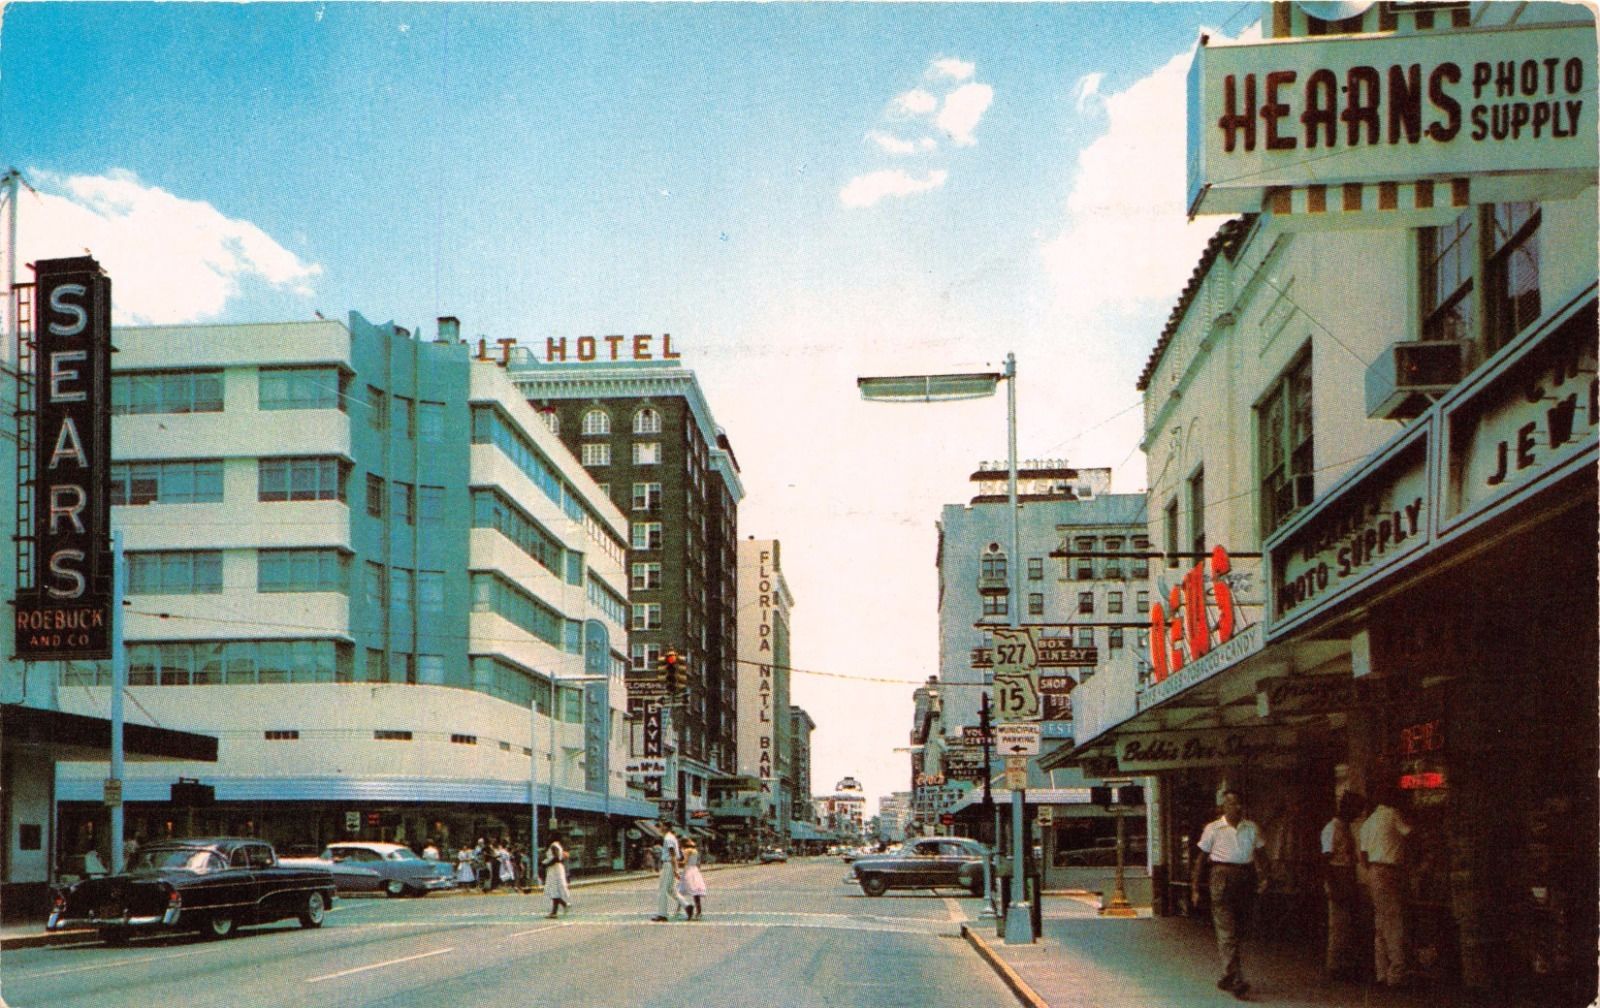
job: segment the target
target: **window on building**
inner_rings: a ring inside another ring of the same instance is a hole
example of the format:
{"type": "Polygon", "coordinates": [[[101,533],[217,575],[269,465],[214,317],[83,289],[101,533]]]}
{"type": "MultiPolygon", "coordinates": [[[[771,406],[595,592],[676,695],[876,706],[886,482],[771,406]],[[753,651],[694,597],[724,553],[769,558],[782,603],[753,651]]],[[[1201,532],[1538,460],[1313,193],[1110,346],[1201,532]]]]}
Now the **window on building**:
{"type": "Polygon", "coordinates": [[[1007,595],[983,595],[982,600],[983,616],[1007,616],[1009,609],[1007,595]]]}
{"type": "Polygon", "coordinates": [[[633,461],[635,465],[661,464],[661,446],[659,442],[635,442],[632,447],[633,461]]]}
{"type": "Polygon", "coordinates": [[[1093,592],[1080,592],[1078,595],[1078,614],[1093,614],[1095,609],[1093,592]]]}
{"type": "Polygon", "coordinates": [[[1074,555],[1075,576],[1077,580],[1094,580],[1096,575],[1096,566],[1095,559],[1092,555],[1096,550],[1096,539],[1092,537],[1076,537],[1073,544],[1074,555]]]}
{"type": "Polygon", "coordinates": [[[1178,524],[1179,518],[1179,506],[1176,497],[1169,499],[1164,511],[1164,524],[1163,533],[1166,557],[1166,568],[1173,569],[1179,567],[1180,537],[1178,524]]]}
{"type": "Polygon", "coordinates": [[[427,442],[440,442],[444,440],[445,432],[445,403],[441,402],[420,400],[417,404],[417,434],[420,441],[427,442]]]}
{"type": "Polygon", "coordinates": [[[644,550],[656,550],[662,548],[662,522],[633,522],[632,527],[632,538],[631,545],[633,549],[644,550]]]}
{"type": "Polygon", "coordinates": [[[1147,653],[1149,646],[1149,635],[1150,631],[1147,629],[1140,629],[1136,631],[1136,642],[1137,646],[1142,653],[1147,653]]]}
{"type": "Polygon", "coordinates": [[[445,681],[445,665],[444,656],[436,654],[417,654],[416,659],[417,682],[421,684],[436,685],[443,685],[445,681]]]}
{"type": "Polygon", "coordinates": [[[659,510],[662,504],[662,488],[659,482],[637,482],[632,485],[632,508],[636,511],[652,511],[659,510]]]}
{"type": "Polygon", "coordinates": [[[631,564],[631,590],[652,590],[661,588],[661,564],[657,562],[645,562],[631,564]]]}
{"type": "Polygon", "coordinates": [[[349,556],[336,549],[264,549],[257,552],[257,591],[264,593],[291,592],[346,592],[348,588],[348,574],[349,556]]]}
{"type": "Polygon", "coordinates": [[[1273,385],[1257,410],[1259,445],[1259,470],[1262,474],[1262,510],[1263,536],[1283,524],[1291,514],[1311,502],[1313,487],[1312,381],[1311,357],[1309,353],[1301,356],[1273,385]]]}
{"type": "Polygon", "coordinates": [[[346,644],[329,640],[299,639],[258,640],[145,642],[127,645],[129,685],[208,685],[246,683],[303,683],[349,681],[353,650],[346,644]]]}
{"type": "Polygon", "coordinates": [[[382,430],[387,427],[387,398],[384,390],[372,385],[367,385],[366,392],[367,422],[373,429],[382,430]]]}
{"type": "Polygon", "coordinates": [[[128,415],[221,412],[223,408],[223,376],[220,370],[202,371],[124,372],[113,374],[111,380],[111,411],[113,415],[128,415]]]}
{"type": "Polygon", "coordinates": [[[609,415],[602,409],[592,408],[583,414],[581,431],[583,435],[606,435],[611,432],[611,428],[609,415]]]}
{"type": "Polygon", "coordinates": [[[259,369],[258,398],[259,408],[263,410],[308,409],[344,409],[344,384],[347,378],[337,367],[294,367],[290,368],[263,368],[259,369]]]}
{"type": "Polygon", "coordinates": [[[368,473],[365,478],[365,508],[368,515],[381,519],[384,515],[384,499],[386,490],[384,478],[375,474],[368,473]]]}
{"type": "Polygon", "coordinates": [[[393,395],[392,400],[394,415],[394,427],[408,439],[416,439],[416,412],[414,400],[407,396],[393,395]]]}
{"type": "Polygon", "coordinates": [[[473,526],[496,529],[553,574],[562,575],[565,550],[557,538],[498,490],[479,488],[472,491],[473,513],[473,526]]]}
{"type": "Polygon", "coordinates": [[[205,594],[220,593],[222,589],[222,551],[160,551],[156,552],[129,552],[126,557],[128,584],[127,589],[130,594],[205,594]]]}
{"type": "Polygon", "coordinates": [[[1095,647],[1095,629],[1092,627],[1079,627],[1074,630],[1075,639],[1074,643],[1077,648],[1095,647]]]}
{"type": "Polygon", "coordinates": [[[1107,597],[1107,610],[1109,614],[1121,614],[1123,611],[1123,599],[1124,593],[1120,591],[1110,591],[1107,597]]]}
{"type": "Polygon", "coordinates": [[[1112,651],[1120,651],[1124,646],[1124,629],[1120,627],[1108,628],[1108,649],[1112,651]]]}
{"type": "Polygon", "coordinates": [[[394,566],[390,571],[389,579],[390,591],[390,611],[397,614],[410,613],[414,592],[414,575],[411,570],[394,566]]]}
{"type": "Polygon", "coordinates": [[[1206,553],[1205,515],[1205,480],[1203,467],[1189,479],[1190,528],[1191,538],[1190,545],[1193,556],[1189,558],[1192,563],[1206,553]]]}
{"type": "Polygon", "coordinates": [[[1424,340],[1468,340],[1474,337],[1474,300],[1472,293],[1477,260],[1475,219],[1478,210],[1474,207],[1465,211],[1448,224],[1419,230],[1423,321],[1420,332],[1424,340]]]}
{"type": "Polygon", "coordinates": [[[445,499],[445,487],[422,485],[417,488],[417,520],[425,524],[442,522],[444,517],[445,499]]]}
{"type": "Polygon", "coordinates": [[[632,614],[630,628],[634,630],[656,630],[661,628],[661,603],[633,603],[631,608],[632,614]]]}
{"type": "Polygon", "coordinates": [[[1141,614],[1150,612],[1150,592],[1146,590],[1141,590],[1136,593],[1136,611],[1141,614]]]}
{"type": "MultiPolygon", "coordinates": [[[[1104,578],[1111,580],[1123,580],[1123,562],[1121,557],[1106,557],[1104,578]]],[[[1124,540],[1120,537],[1109,537],[1105,539],[1104,548],[1106,552],[1111,553],[1119,552],[1123,549],[1124,540]]]]}
{"type": "Polygon", "coordinates": [[[382,649],[366,649],[362,681],[369,682],[385,682],[387,678],[387,663],[382,649]]]}
{"type": "Polygon", "coordinates": [[[559,435],[561,431],[561,421],[560,414],[553,408],[541,408],[540,414],[550,432],[559,435]]]}
{"type": "Polygon", "coordinates": [[[647,643],[632,643],[631,648],[631,667],[636,671],[654,671],[662,649],[659,644],[647,643]]]}
{"type": "Polygon", "coordinates": [[[263,502],[280,501],[344,500],[343,477],[344,464],[335,458],[306,457],[302,458],[263,458],[258,461],[258,500],[263,502]]]}
{"type": "Polygon", "coordinates": [[[1041,557],[1031,557],[1027,559],[1027,575],[1029,580],[1042,580],[1044,575],[1044,559],[1041,557]]]}
{"type": "Polygon", "coordinates": [[[636,434],[659,434],[661,430],[661,417],[659,412],[653,408],[645,407],[635,413],[632,431],[636,434]]]}
{"type": "Polygon", "coordinates": [[[415,659],[412,654],[397,652],[389,652],[389,672],[388,681],[394,683],[416,684],[415,659]]]}
{"type": "Polygon", "coordinates": [[[440,615],[445,611],[444,572],[433,570],[418,570],[417,575],[417,597],[419,613],[430,615],[440,615]]]}
{"type": "Polygon", "coordinates": [[[581,448],[581,465],[592,467],[609,466],[611,462],[611,452],[609,444],[602,442],[598,443],[582,443],[581,448]]]}
{"type": "Polygon", "coordinates": [[[1148,579],[1149,573],[1148,553],[1151,547],[1151,543],[1148,537],[1138,536],[1133,539],[1133,548],[1139,554],[1132,562],[1132,579],[1137,580],[1148,579]]]}
{"type": "Polygon", "coordinates": [[[214,503],[223,501],[223,463],[219,460],[200,461],[138,462],[112,463],[110,467],[111,504],[118,505],[214,503]]]}
{"type": "Polygon", "coordinates": [[[986,553],[981,556],[980,563],[980,575],[985,579],[1005,581],[1007,577],[1007,558],[1004,554],[986,553]]]}
{"type": "Polygon", "coordinates": [[[367,608],[372,611],[380,611],[387,606],[387,577],[385,569],[382,565],[372,561],[367,561],[364,570],[364,595],[367,608]]]}
{"type": "Polygon", "coordinates": [[[1042,593],[1030,593],[1028,597],[1028,611],[1030,615],[1043,615],[1044,611],[1044,597],[1042,593]]]}
{"type": "Polygon", "coordinates": [[[415,524],[415,512],[414,487],[409,483],[396,480],[390,483],[391,516],[394,521],[410,525],[415,524]]]}
{"type": "Polygon", "coordinates": [[[1539,229],[1542,217],[1540,204],[1533,202],[1495,204],[1486,211],[1485,219],[1489,226],[1489,257],[1485,266],[1486,350],[1491,353],[1503,346],[1541,315],[1539,278],[1540,270],[1539,229]]]}

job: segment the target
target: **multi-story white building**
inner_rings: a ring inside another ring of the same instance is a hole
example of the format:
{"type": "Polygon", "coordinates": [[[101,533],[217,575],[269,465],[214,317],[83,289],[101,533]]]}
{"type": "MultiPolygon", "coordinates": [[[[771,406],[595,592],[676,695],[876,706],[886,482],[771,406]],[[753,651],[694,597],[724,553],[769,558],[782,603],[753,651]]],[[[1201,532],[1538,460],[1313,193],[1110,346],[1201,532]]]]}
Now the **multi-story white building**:
{"type": "MultiPolygon", "coordinates": [[[[261,834],[287,847],[352,836],[457,845],[491,833],[526,839],[535,804],[544,830],[556,819],[581,865],[610,867],[633,819],[655,811],[626,787],[623,675],[627,660],[626,520],[493,363],[475,360],[448,318],[432,343],[352,314],[348,322],[118,329],[113,382],[113,526],[122,530],[127,556],[128,719],[217,736],[217,764],[129,765],[124,784],[129,837],[192,830],[261,834]],[[169,802],[169,787],[180,774],[213,786],[215,805],[187,810],[169,802]]],[[[64,848],[97,831],[104,763],[62,763],[57,784],[64,848]]],[[[61,710],[105,716],[110,696],[107,665],[61,666],[55,687],[61,710]]]]}
{"type": "Polygon", "coordinates": [[[738,543],[738,579],[737,772],[742,776],[758,778],[762,783],[762,822],[765,830],[787,842],[794,803],[794,782],[790,735],[790,612],[795,602],[782,572],[780,543],[772,539],[758,540],[752,537],[738,543]]]}

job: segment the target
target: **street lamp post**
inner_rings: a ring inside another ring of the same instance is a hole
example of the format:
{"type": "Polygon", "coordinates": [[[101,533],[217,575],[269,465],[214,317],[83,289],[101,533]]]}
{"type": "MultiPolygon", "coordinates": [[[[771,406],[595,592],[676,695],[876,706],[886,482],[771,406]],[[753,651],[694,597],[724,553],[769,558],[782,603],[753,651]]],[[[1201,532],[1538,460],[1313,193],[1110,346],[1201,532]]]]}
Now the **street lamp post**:
{"type": "MultiPolygon", "coordinates": [[[[548,803],[551,816],[555,818],[554,783],[556,740],[556,726],[561,684],[600,682],[609,682],[609,676],[589,676],[557,678],[552,676],[549,680],[550,686],[549,739],[548,756],[549,764],[547,782],[548,803]]],[[[539,803],[537,797],[537,764],[538,748],[536,744],[530,744],[530,763],[529,792],[531,827],[529,856],[536,864],[540,848],[539,837],[539,803]]],[[[535,730],[537,713],[536,696],[530,703],[530,743],[537,743],[535,730]]],[[[606,788],[609,795],[609,780],[606,788]]]]}
{"type": "MultiPolygon", "coordinates": [[[[1008,626],[1013,629],[1020,628],[1020,537],[1017,490],[1017,432],[1015,384],[1016,366],[1014,353],[1007,353],[1004,372],[921,375],[857,378],[857,384],[863,398],[872,401],[931,402],[981,398],[992,395],[1000,381],[1007,381],[1008,503],[1011,547],[1008,563],[1008,626]]],[[[1009,909],[1005,917],[1005,940],[1007,944],[1032,943],[1035,939],[1031,909],[1023,899],[1024,871],[1024,789],[1011,788],[1013,868],[1010,885],[1009,909]]]]}

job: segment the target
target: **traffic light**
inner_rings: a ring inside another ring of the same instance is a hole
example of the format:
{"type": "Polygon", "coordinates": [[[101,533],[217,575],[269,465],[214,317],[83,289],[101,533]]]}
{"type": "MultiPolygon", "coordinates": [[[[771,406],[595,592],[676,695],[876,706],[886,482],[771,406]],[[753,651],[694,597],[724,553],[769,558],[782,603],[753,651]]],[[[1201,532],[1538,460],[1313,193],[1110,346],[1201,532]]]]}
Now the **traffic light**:
{"type": "Polygon", "coordinates": [[[660,658],[660,665],[664,682],[669,693],[675,693],[687,686],[684,671],[684,659],[674,650],[669,649],[660,658]]]}

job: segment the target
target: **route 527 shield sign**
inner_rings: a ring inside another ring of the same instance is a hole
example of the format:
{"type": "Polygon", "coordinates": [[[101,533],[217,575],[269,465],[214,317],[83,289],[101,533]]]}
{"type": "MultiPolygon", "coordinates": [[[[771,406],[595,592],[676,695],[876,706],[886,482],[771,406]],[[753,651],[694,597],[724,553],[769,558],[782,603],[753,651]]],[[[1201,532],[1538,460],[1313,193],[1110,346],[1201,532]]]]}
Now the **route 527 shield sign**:
{"type": "Polygon", "coordinates": [[[1042,715],[1039,692],[1038,653],[1028,628],[996,628],[990,631],[994,640],[993,680],[995,719],[1000,722],[1039,720],[1042,715]]]}

